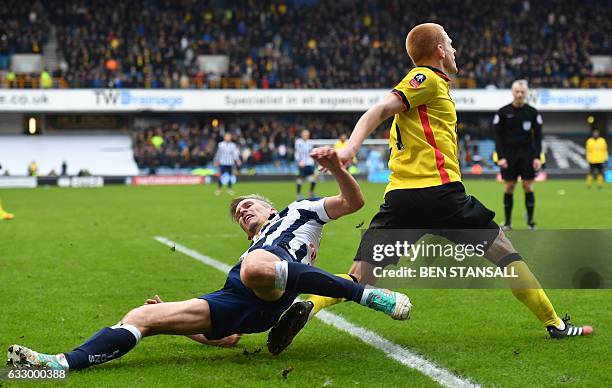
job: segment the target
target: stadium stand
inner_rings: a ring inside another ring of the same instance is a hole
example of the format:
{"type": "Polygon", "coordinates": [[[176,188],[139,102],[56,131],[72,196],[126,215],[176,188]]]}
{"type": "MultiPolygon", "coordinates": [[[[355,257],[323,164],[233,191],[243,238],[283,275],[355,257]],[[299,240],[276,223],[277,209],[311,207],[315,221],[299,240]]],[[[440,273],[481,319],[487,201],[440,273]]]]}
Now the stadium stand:
{"type": "MultiPolygon", "coordinates": [[[[256,8],[243,1],[105,1],[50,0],[30,6],[25,2],[10,0],[0,5],[0,69],[7,69],[10,55],[17,52],[40,52],[46,37],[53,39],[49,47],[57,52],[43,54],[59,56],[53,72],[55,79],[54,86],[82,88],[99,87],[128,88],[390,88],[404,75],[410,64],[404,50],[404,34],[410,27],[424,21],[437,21],[443,24],[460,47],[459,62],[462,71],[455,82],[458,87],[508,87],[515,78],[528,78],[534,87],[561,87],[566,88],[611,86],[610,70],[596,77],[590,56],[601,54],[609,55],[612,50],[608,27],[612,12],[607,0],[534,1],[530,0],[493,2],[485,0],[455,1],[348,1],[322,2],[317,0],[261,1],[256,8]],[[198,58],[203,55],[224,55],[230,60],[223,72],[209,72],[198,58]]],[[[4,86],[25,87],[41,85],[38,75],[25,74],[16,76],[8,71],[0,78],[4,86]]]]}
{"type": "Polygon", "coordinates": [[[8,68],[8,56],[17,53],[41,53],[44,45],[50,24],[42,2],[38,1],[34,2],[14,1],[2,1],[0,4],[0,56],[2,56],[0,64],[0,69],[4,69],[8,68]]]}
{"type": "MultiPolygon", "coordinates": [[[[310,129],[313,138],[336,139],[342,133],[350,132],[359,115],[347,114],[349,115],[328,115],[324,118],[313,115],[260,115],[244,118],[233,116],[220,120],[190,120],[183,122],[167,120],[157,126],[148,126],[134,132],[133,139],[135,160],[140,168],[160,167],[158,166],[181,168],[203,166],[211,163],[218,143],[226,131],[230,131],[241,150],[241,156],[247,169],[272,163],[278,166],[293,162],[293,148],[296,137],[302,129],[310,129]]],[[[377,138],[388,138],[388,129],[386,125],[382,125],[377,131],[377,138]]]]}
{"type": "MultiPolygon", "coordinates": [[[[228,116],[223,119],[194,119],[182,121],[164,120],[158,125],[147,125],[133,132],[134,158],[141,172],[174,173],[181,170],[187,173],[196,168],[212,168],[216,147],[226,131],[232,133],[240,149],[244,172],[263,174],[283,174],[297,172],[293,157],[293,149],[296,137],[302,129],[310,129],[313,139],[337,139],[341,133],[350,133],[360,114],[290,115],[259,114],[248,117],[228,116]]],[[[490,115],[481,115],[477,121],[474,117],[458,123],[461,168],[467,171],[477,163],[485,172],[498,171],[492,158],[496,145],[491,138],[490,115]]],[[[544,147],[548,169],[583,169],[587,167],[583,145],[587,134],[563,134],[544,136],[544,147]]],[[[383,123],[376,131],[374,138],[385,139],[389,138],[389,124],[383,123]]],[[[359,163],[367,163],[369,147],[359,158],[359,163]]],[[[367,166],[361,166],[364,171],[367,166]]]]}

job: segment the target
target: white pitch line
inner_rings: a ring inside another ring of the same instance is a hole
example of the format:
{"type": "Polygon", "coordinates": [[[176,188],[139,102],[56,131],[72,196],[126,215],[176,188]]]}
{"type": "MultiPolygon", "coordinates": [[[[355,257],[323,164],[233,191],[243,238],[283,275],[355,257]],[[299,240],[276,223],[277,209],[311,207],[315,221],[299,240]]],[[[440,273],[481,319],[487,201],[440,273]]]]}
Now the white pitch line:
{"type": "MultiPolygon", "coordinates": [[[[353,336],[365,343],[383,352],[389,357],[410,368],[419,371],[441,385],[447,387],[478,387],[480,386],[466,379],[462,378],[426,359],[395,343],[368,329],[358,326],[335,314],[325,311],[320,311],[316,316],[321,321],[353,336]]],[[[178,251],[220,271],[228,273],[232,267],[224,263],[189,248],[164,237],[156,236],[155,240],[169,247],[173,247],[178,251]]]]}

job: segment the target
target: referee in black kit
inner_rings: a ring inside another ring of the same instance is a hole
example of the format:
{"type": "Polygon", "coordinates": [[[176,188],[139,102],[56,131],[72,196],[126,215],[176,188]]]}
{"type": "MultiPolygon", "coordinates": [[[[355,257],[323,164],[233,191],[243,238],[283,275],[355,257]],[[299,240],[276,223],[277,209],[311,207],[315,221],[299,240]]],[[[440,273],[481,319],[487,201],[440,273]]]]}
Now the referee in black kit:
{"type": "Polygon", "coordinates": [[[512,103],[500,108],[493,118],[493,122],[497,159],[497,164],[500,168],[502,177],[505,183],[504,196],[505,221],[502,227],[506,230],[511,229],[511,216],[513,204],[513,194],[518,177],[521,176],[525,199],[525,203],[527,211],[527,222],[530,229],[535,229],[534,215],[535,201],[533,189],[533,183],[536,171],[542,167],[540,157],[542,149],[542,126],[543,122],[541,114],[533,107],[525,102],[529,91],[527,80],[516,80],[512,85],[512,90],[513,99],[512,103]]]}

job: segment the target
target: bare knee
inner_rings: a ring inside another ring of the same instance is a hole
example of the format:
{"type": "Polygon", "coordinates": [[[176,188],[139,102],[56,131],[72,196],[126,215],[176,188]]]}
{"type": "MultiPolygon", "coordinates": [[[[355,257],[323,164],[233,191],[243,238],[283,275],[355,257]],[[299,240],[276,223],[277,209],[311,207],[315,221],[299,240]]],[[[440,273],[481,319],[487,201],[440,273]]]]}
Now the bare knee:
{"type": "Polygon", "coordinates": [[[247,258],[242,261],[240,272],[240,278],[242,282],[246,287],[251,288],[256,284],[258,275],[256,266],[254,265],[253,260],[249,260],[247,258]]]}
{"type": "Polygon", "coordinates": [[[524,192],[528,193],[533,191],[533,181],[529,180],[524,180],[522,183],[523,188],[524,192]]]}
{"type": "Polygon", "coordinates": [[[511,254],[517,253],[515,249],[512,244],[501,228],[498,235],[494,241],[489,247],[485,253],[485,257],[489,260],[496,264],[502,259],[511,254]]]}
{"type": "Polygon", "coordinates": [[[353,262],[348,274],[352,276],[361,284],[375,285],[376,278],[373,273],[375,268],[372,264],[362,260],[357,260],[353,262]]]}
{"type": "Polygon", "coordinates": [[[511,194],[512,192],[513,194],[516,185],[516,181],[506,181],[505,184],[505,193],[511,194]]]}
{"type": "Polygon", "coordinates": [[[151,306],[145,305],[146,306],[141,306],[131,310],[122,318],[121,323],[126,324],[133,325],[139,329],[143,336],[146,336],[148,331],[151,328],[150,315],[148,311],[151,306]]]}
{"type": "Polygon", "coordinates": [[[273,287],[275,276],[274,263],[263,260],[258,260],[258,256],[249,254],[243,261],[241,265],[240,276],[242,283],[247,287],[252,289],[259,288],[266,288],[273,287]]]}

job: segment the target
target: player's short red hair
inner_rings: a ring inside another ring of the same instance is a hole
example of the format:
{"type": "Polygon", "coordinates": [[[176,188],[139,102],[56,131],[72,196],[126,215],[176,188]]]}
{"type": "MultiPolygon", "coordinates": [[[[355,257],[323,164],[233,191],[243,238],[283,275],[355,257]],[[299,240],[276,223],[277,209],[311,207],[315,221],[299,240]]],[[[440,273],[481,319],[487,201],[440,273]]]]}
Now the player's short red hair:
{"type": "Polygon", "coordinates": [[[413,63],[418,66],[423,61],[428,59],[435,51],[438,45],[444,43],[444,29],[441,25],[433,23],[425,23],[415,26],[408,34],[406,40],[406,46],[407,52],[413,63]]]}

